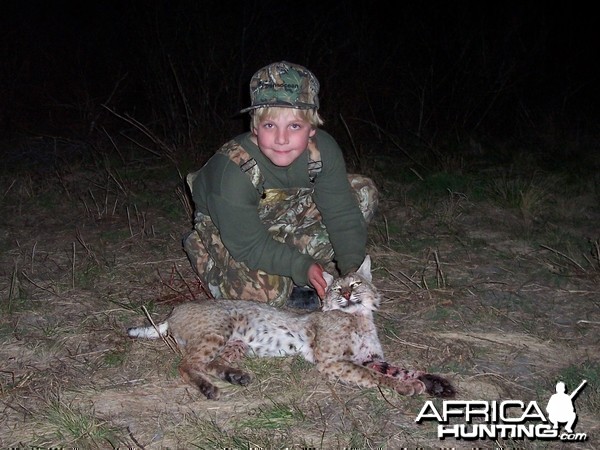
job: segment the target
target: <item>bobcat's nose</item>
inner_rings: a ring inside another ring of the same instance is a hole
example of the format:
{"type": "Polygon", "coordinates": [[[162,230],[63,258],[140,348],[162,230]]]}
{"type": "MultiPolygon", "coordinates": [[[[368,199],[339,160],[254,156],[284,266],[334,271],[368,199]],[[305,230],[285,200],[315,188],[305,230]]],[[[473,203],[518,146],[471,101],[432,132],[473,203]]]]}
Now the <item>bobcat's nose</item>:
{"type": "Polygon", "coordinates": [[[341,293],[342,296],[348,301],[350,301],[351,294],[352,294],[350,290],[343,290],[341,293]]]}

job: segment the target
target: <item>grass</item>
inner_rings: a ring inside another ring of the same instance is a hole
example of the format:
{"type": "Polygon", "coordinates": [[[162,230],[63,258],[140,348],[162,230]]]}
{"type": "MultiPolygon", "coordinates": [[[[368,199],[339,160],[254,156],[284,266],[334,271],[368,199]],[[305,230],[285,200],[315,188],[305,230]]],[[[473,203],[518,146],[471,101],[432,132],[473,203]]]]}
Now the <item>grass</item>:
{"type": "Polygon", "coordinates": [[[107,445],[114,447],[119,442],[115,437],[115,430],[96,417],[93,409],[82,407],[79,405],[68,404],[59,398],[51,401],[45,413],[45,417],[53,432],[51,435],[42,440],[44,444],[58,441],[70,446],[77,447],[103,447],[107,445]]]}
{"type": "Polygon", "coordinates": [[[586,239],[585,243],[581,240],[575,243],[567,242],[560,246],[566,248],[562,251],[547,245],[541,244],[540,246],[544,252],[544,259],[548,265],[550,271],[558,275],[567,276],[579,276],[597,278],[600,274],[600,247],[599,240],[586,239]]]}
{"type": "Polygon", "coordinates": [[[122,351],[112,351],[105,354],[103,358],[105,366],[113,368],[117,368],[121,366],[125,363],[126,359],[126,353],[122,351]]]}
{"type": "Polygon", "coordinates": [[[500,174],[500,176],[492,179],[489,183],[490,197],[495,199],[502,206],[518,210],[525,221],[530,221],[534,219],[537,214],[549,209],[549,201],[560,180],[555,177],[537,173],[525,174],[514,174],[509,171],[500,174]]]}
{"type": "Polygon", "coordinates": [[[585,360],[576,365],[571,365],[562,369],[558,374],[557,378],[565,383],[569,393],[580,384],[582,380],[586,380],[588,384],[586,388],[586,395],[592,396],[596,397],[595,401],[596,405],[600,399],[600,365],[598,361],[585,360]]]}
{"type": "Polygon", "coordinates": [[[291,425],[300,425],[305,419],[303,412],[292,404],[291,406],[288,402],[281,403],[271,400],[272,404],[265,404],[248,412],[249,418],[237,422],[236,426],[242,429],[258,430],[263,429],[286,431],[291,425]]]}
{"type": "MultiPolygon", "coordinates": [[[[223,397],[219,402],[209,402],[180,380],[177,357],[161,342],[130,341],[125,335],[126,327],[146,322],[142,304],[155,321],[164,318],[174,304],[204,295],[180,247],[180,238],[190,226],[186,203],[182,201],[178,168],[164,165],[165,160],[123,151],[120,158],[85,157],[37,182],[34,173],[0,174],[3,231],[0,235],[0,360],[5,361],[0,371],[0,446],[62,446],[86,448],[134,447],[141,448],[381,448],[463,446],[464,442],[439,442],[432,428],[413,424],[425,397],[405,398],[384,389],[361,390],[325,381],[311,364],[299,358],[245,360],[240,364],[254,375],[254,381],[246,388],[222,383],[223,397]]],[[[390,157],[384,168],[369,167],[383,189],[380,213],[370,228],[368,249],[374,261],[374,280],[385,296],[377,321],[387,360],[412,367],[436,370],[449,376],[458,386],[461,399],[547,399],[557,378],[571,386],[589,380],[576,403],[586,433],[597,435],[600,377],[596,335],[600,324],[598,294],[600,262],[596,219],[600,214],[590,179],[571,180],[568,189],[556,185],[562,174],[494,167],[494,171],[472,171],[468,160],[457,158],[431,170],[388,175],[394,159],[390,157]],[[579,206],[568,204],[574,192],[579,206]]],[[[528,449],[557,448],[547,442],[505,442],[528,449]]]]}

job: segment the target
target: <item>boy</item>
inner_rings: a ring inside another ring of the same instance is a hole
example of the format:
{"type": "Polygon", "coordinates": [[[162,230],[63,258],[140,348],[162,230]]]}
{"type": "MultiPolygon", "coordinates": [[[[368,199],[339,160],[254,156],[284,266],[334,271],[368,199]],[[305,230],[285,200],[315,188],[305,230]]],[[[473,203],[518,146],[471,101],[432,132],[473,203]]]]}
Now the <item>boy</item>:
{"type": "Polygon", "coordinates": [[[255,73],[250,82],[251,106],[242,110],[251,114],[251,131],[241,135],[228,142],[198,171],[187,176],[195,206],[194,230],[184,239],[184,248],[193,267],[205,286],[215,298],[252,299],[280,306],[288,302],[289,306],[314,309],[320,305],[316,295],[323,298],[326,286],[322,270],[344,274],[357,269],[364,259],[367,236],[367,223],[373,216],[377,203],[377,191],[371,179],[355,175],[347,175],[341,150],[333,138],[317,127],[323,123],[317,111],[319,107],[319,83],[313,74],[303,66],[282,61],[268,65],[255,73]]]}

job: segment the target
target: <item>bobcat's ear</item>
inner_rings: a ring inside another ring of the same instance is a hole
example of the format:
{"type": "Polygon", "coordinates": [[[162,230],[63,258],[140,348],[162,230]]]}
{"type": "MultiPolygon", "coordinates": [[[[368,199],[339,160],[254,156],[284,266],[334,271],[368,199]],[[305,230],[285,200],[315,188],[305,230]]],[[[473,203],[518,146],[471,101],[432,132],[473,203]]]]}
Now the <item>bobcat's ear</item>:
{"type": "Polygon", "coordinates": [[[325,280],[328,288],[330,287],[334,279],[334,277],[327,272],[323,272],[323,277],[325,280]]]}
{"type": "Polygon", "coordinates": [[[360,267],[357,271],[357,273],[369,282],[373,281],[372,280],[371,267],[371,260],[369,255],[366,255],[365,258],[360,267]]]}

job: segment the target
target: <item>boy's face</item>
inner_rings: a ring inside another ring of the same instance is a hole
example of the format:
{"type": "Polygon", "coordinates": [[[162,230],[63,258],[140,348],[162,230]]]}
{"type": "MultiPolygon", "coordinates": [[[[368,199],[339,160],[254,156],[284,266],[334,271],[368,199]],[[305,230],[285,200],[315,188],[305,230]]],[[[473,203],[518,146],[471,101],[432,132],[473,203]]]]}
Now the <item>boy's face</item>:
{"type": "Polygon", "coordinates": [[[276,108],[277,112],[273,117],[263,119],[253,131],[257,141],[258,146],[263,154],[276,166],[285,167],[291,164],[306,150],[309,138],[315,135],[316,131],[311,124],[297,116],[297,111],[292,108],[283,108],[276,108]]]}

